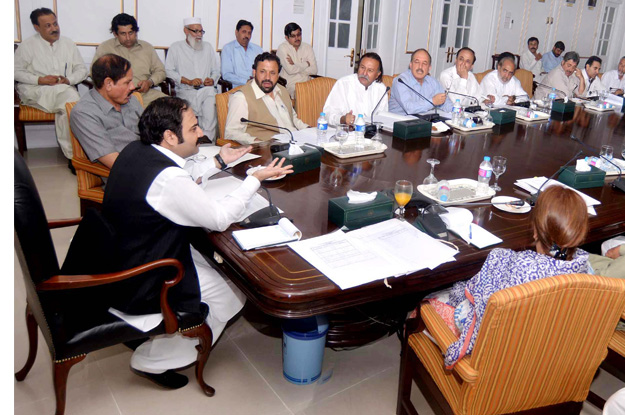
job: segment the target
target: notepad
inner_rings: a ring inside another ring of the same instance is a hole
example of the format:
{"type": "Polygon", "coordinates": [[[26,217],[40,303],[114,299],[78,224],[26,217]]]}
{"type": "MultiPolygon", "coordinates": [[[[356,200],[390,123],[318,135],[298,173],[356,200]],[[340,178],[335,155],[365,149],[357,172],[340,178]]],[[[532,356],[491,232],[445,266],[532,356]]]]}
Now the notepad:
{"type": "Polygon", "coordinates": [[[472,213],[468,210],[463,208],[447,207],[448,213],[440,215],[443,222],[447,225],[447,229],[457,235],[464,240],[480,249],[496,244],[501,243],[501,239],[475,223],[472,223],[473,217],[472,213]]]}
{"type": "Polygon", "coordinates": [[[243,250],[249,250],[264,247],[278,246],[286,243],[300,240],[302,236],[301,232],[288,218],[281,218],[277,225],[256,228],[236,231],[232,233],[235,240],[243,250]]]}

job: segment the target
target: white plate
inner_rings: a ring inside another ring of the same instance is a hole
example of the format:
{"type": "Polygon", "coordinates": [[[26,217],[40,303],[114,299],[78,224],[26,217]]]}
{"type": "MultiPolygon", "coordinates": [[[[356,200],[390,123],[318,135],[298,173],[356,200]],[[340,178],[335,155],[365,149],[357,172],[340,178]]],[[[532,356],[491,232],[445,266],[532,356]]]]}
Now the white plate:
{"type": "Polygon", "coordinates": [[[534,122],[548,120],[550,117],[550,115],[543,112],[537,111],[533,111],[539,116],[536,118],[529,118],[522,114],[523,111],[517,111],[516,114],[516,118],[525,121],[530,122],[534,122]]]}
{"type": "Polygon", "coordinates": [[[358,157],[382,153],[388,148],[385,144],[368,139],[364,139],[364,150],[357,151],[355,148],[355,140],[349,140],[343,144],[343,153],[339,153],[340,143],[335,141],[327,143],[323,143],[322,146],[324,150],[338,158],[344,159],[347,158],[358,157]]]}
{"type": "Polygon", "coordinates": [[[471,127],[467,127],[455,125],[451,123],[451,120],[446,120],[445,123],[455,130],[458,130],[462,132],[474,132],[491,129],[495,124],[493,123],[485,123],[482,125],[478,125],[475,127],[469,128],[471,127]]]}
{"type": "MultiPolygon", "coordinates": [[[[528,213],[531,209],[530,205],[525,201],[523,206],[517,206],[505,204],[493,204],[494,207],[503,211],[511,213],[519,214],[528,213]]],[[[514,197],[506,196],[499,196],[492,198],[491,203],[504,203],[521,200],[514,197]]]]}
{"type": "Polygon", "coordinates": [[[439,123],[433,123],[432,125],[432,129],[431,134],[435,135],[437,134],[441,134],[445,132],[450,130],[450,127],[446,124],[442,122],[437,122],[439,123]],[[434,130],[435,126],[438,129],[434,130]]]}
{"type": "MultiPolygon", "coordinates": [[[[254,174],[256,172],[265,168],[267,166],[260,165],[259,166],[255,166],[250,168],[246,171],[247,175],[250,176],[254,174]]],[[[264,180],[267,181],[274,181],[279,180],[285,177],[287,175],[285,174],[279,176],[266,179],[264,180]]]]}
{"type": "Polygon", "coordinates": [[[611,108],[599,108],[594,102],[592,103],[585,103],[584,106],[586,109],[597,112],[603,112],[614,111],[615,109],[614,105],[613,104],[611,108]]]}
{"type": "Polygon", "coordinates": [[[487,194],[479,196],[475,196],[475,190],[477,186],[477,181],[472,179],[463,178],[461,179],[457,179],[449,180],[450,190],[451,190],[450,199],[445,202],[439,200],[437,194],[432,194],[427,190],[430,185],[424,185],[422,184],[417,186],[417,190],[424,195],[429,198],[444,206],[477,201],[492,198],[496,193],[494,190],[489,188],[487,194]]]}

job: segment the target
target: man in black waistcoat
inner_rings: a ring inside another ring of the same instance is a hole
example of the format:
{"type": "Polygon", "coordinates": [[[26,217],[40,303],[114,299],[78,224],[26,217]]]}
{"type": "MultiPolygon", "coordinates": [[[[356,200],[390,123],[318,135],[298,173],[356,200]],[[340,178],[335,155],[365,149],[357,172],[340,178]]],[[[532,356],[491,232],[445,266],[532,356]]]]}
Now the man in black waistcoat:
{"type": "MultiPolygon", "coordinates": [[[[139,121],[140,141],[130,143],[120,154],[112,168],[105,192],[102,213],[114,230],[117,243],[116,249],[121,262],[118,266],[123,270],[160,258],[177,258],[185,266],[185,275],[181,282],[170,290],[169,300],[175,311],[198,311],[200,300],[210,306],[207,321],[213,332],[213,344],[220,335],[229,319],[241,310],[245,301],[244,295],[228,280],[219,275],[190,244],[187,234],[188,227],[201,227],[215,231],[222,231],[241,218],[249,201],[257,191],[262,180],[279,175],[292,173],[291,166],[282,167],[284,159],[278,163],[275,159],[268,167],[248,176],[236,190],[220,200],[211,195],[208,178],[250,151],[252,147],[233,149],[226,144],[214,158],[202,160],[198,158],[184,160],[198,153],[198,139],[204,135],[188,102],[179,98],[165,97],[156,100],[147,107],[139,121]]],[[[140,345],[131,358],[131,369],[139,375],[147,378],[162,386],[175,389],[187,384],[187,377],[170,370],[187,366],[195,361],[197,340],[177,335],[155,337],[140,345]]],[[[164,269],[141,279],[117,293],[114,306],[121,318],[126,320],[128,315],[141,315],[145,326],[149,325],[147,313],[160,313],[159,296],[164,269]]],[[[157,317],[152,328],[161,321],[157,317]]]]}

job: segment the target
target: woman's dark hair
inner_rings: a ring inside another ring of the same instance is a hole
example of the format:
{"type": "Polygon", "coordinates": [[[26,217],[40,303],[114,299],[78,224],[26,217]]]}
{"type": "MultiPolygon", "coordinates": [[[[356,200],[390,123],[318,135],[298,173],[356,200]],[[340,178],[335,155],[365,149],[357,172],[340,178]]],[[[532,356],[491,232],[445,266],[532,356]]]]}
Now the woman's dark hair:
{"type": "Polygon", "coordinates": [[[376,79],[377,82],[382,82],[384,72],[383,70],[383,66],[381,58],[377,53],[373,52],[369,52],[364,54],[361,58],[359,62],[362,62],[363,59],[368,58],[373,59],[377,61],[379,65],[379,69],[380,73],[378,77],[376,79]]]}
{"type": "Polygon", "coordinates": [[[139,28],[136,19],[132,16],[125,13],[120,13],[112,19],[110,31],[113,33],[117,34],[119,26],[124,26],[131,25],[134,32],[138,32],[139,28]]]}
{"type": "Polygon", "coordinates": [[[106,54],[97,59],[93,64],[91,70],[92,74],[91,75],[93,81],[96,89],[102,88],[104,81],[108,76],[115,83],[125,76],[131,68],[131,63],[121,56],[113,54],[106,54]]]}
{"type": "Polygon", "coordinates": [[[284,33],[286,37],[290,36],[292,32],[298,30],[299,28],[300,32],[302,30],[300,26],[296,23],[295,22],[291,22],[285,26],[284,33]]]}
{"type": "Polygon", "coordinates": [[[269,61],[273,61],[277,63],[278,65],[278,70],[281,71],[281,66],[280,59],[274,53],[268,52],[264,52],[258,55],[257,55],[255,59],[253,64],[252,69],[256,70],[257,68],[257,64],[260,62],[269,61]]]}
{"type": "Polygon", "coordinates": [[[586,204],[582,198],[573,190],[554,185],[541,192],[531,213],[530,222],[535,233],[537,242],[541,244],[544,249],[549,250],[555,245],[561,250],[566,249],[566,260],[571,260],[576,248],[584,242],[588,231],[588,216],[586,204]]]}
{"type": "Polygon", "coordinates": [[[178,138],[178,143],[183,143],[182,127],[183,113],[190,108],[189,102],[183,99],[176,97],[162,97],[152,102],[145,110],[139,120],[139,132],[141,141],[145,144],[153,144],[160,145],[163,140],[165,131],[169,130],[175,134],[178,138]]]}

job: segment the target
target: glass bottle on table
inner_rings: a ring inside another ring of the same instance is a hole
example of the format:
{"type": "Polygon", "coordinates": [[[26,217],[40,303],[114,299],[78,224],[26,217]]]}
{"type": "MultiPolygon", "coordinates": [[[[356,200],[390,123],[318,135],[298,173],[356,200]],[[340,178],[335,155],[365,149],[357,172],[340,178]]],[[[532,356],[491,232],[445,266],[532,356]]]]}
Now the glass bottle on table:
{"type": "Polygon", "coordinates": [[[404,217],[405,207],[412,197],[413,190],[413,186],[411,182],[407,180],[400,180],[395,183],[394,193],[395,199],[400,209],[400,212],[398,218],[399,220],[404,221],[405,219],[404,217]]]}

